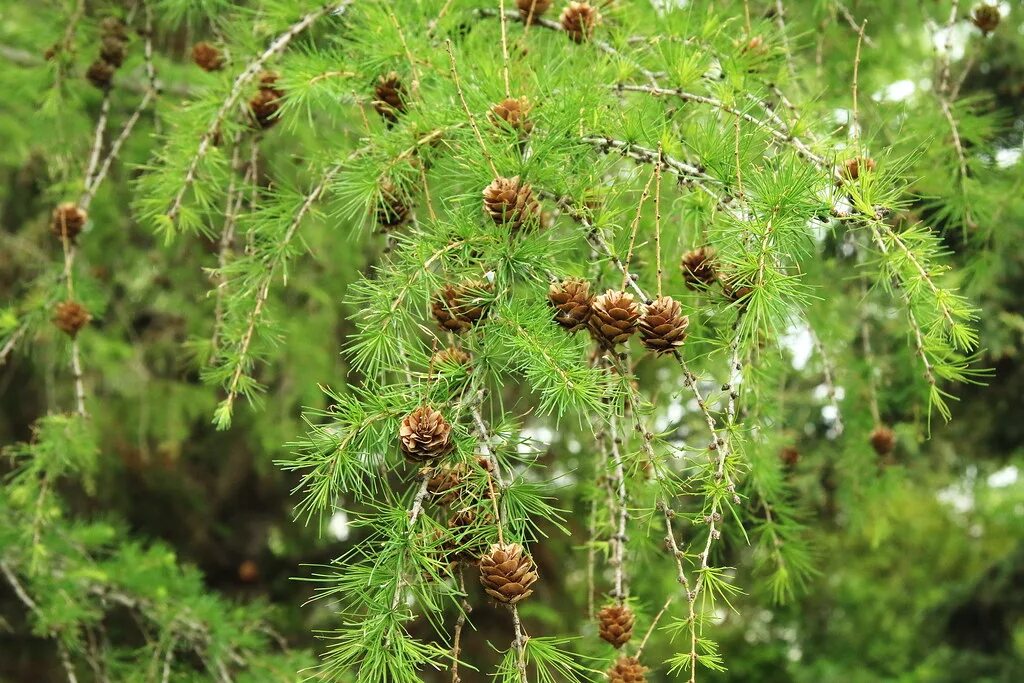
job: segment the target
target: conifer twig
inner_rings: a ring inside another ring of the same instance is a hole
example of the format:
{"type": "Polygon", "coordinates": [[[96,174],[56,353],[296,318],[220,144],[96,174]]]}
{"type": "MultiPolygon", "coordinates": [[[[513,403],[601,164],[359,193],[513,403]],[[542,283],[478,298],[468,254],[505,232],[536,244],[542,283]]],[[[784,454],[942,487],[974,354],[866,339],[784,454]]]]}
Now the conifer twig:
{"type": "MultiPolygon", "coordinates": [[[[656,174],[656,170],[653,170],[642,192],[630,230],[630,239],[625,262],[623,281],[620,289],[624,289],[626,285],[625,279],[628,277],[628,268],[632,260],[636,237],[644,205],[650,193],[650,189],[656,174]]],[[[660,163],[655,165],[660,168],[660,163]]]]}
{"type": "Polygon", "coordinates": [[[343,12],[354,0],[342,0],[344,1],[327,3],[308,13],[282,33],[236,77],[226,99],[223,101],[200,138],[198,146],[189,163],[181,186],[172,200],[166,212],[167,219],[172,223],[176,220],[180,212],[186,194],[195,181],[199,165],[210,149],[223,121],[242,95],[243,90],[263,69],[265,64],[273,57],[286,49],[293,39],[326,14],[338,14],[343,12]]]}
{"type": "Polygon", "coordinates": [[[457,68],[451,40],[446,38],[445,44],[450,60],[450,70],[460,101],[474,133],[481,148],[482,152],[495,178],[500,177],[489,150],[484,140],[475,118],[465,98],[457,68]]]}
{"type": "Polygon", "coordinates": [[[663,268],[661,252],[661,187],[663,160],[662,148],[659,142],[657,153],[657,162],[655,166],[656,181],[655,192],[655,242],[656,264],[657,290],[658,299],[663,295],[663,268]]]}
{"type": "Polygon", "coordinates": [[[613,415],[610,422],[612,463],[614,470],[614,488],[616,503],[613,517],[615,523],[612,564],[614,570],[615,586],[613,595],[620,606],[624,604],[628,593],[625,586],[625,565],[624,548],[626,540],[626,530],[628,518],[626,479],[620,447],[621,441],[618,430],[616,417],[613,415]]]}
{"type": "Polygon", "coordinates": [[[500,10],[501,44],[503,59],[503,73],[505,93],[506,98],[511,98],[509,55],[507,41],[507,16],[505,10],[505,0],[499,0],[500,10]]]}

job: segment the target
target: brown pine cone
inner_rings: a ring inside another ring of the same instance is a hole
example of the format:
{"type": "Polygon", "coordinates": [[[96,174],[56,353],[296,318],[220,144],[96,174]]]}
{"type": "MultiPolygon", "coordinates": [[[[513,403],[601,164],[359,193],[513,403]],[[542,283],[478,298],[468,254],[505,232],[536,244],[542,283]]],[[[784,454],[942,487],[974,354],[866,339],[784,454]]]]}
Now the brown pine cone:
{"type": "Polygon", "coordinates": [[[703,290],[715,282],[717,278],[717,272],[714,264],[715,254],[714,249],[705,246],[688,251],[682,256],[681,265],[683,277],[688,288],[692,290],[703,290]]]}
{"type": "Polygon", "coordinates": [[[570,331],[575,331],[585,326],[591,314],[591,307],[594,298],[590,292],[590,283],[582,278],[565,278],[561,283],[552,283],[549,288],[548,297],[550,303],[555,309],[555,321],[570,331]]]}
{"type": "Polygon", "coordinates": [[[890,427],[883,425],[878,425],[871,433],[869,439],[871,445],[879,456],[887,456],[893,452],[896,444],[896,436],[894,432],[890,427]]]}
{"type": "Polygon", "coordinates": [[[632,295],[626,292],[610,290],[595,298],[592,304],[592,312],[588,322],[589,327],[594,337],[603,345],[607,347],[613,347],[617,344],[625,343],[636,330],[640,314],[639,309],[632,295]]]}
{"type": "Polygon", "coordinates": [[[105,38],[109,37],[117,39],[123,42],[127,42],[129,38],[126,25],[119,17],[107,17],[101,21],[101,35],[105,38]]]}
{"type": "Polygon", "coordinates": [[[76,336],[80,330],[86,326],[91,319],[91,316],[86,308],[80,304],[69,300],[58,304],[55,309],[55,314],[53,320],[56,327],[72,338],[76,336]]]}
{"type": "Polygon", "coordinates": [[[486,299],[486,295],[493,291],[492,284],[482,280],[472,280],[456,285],[445,285],[435,296],[432,306],[432,313],[443,330],[459,333],[467,331],[485,316],[489,303],[486,299]]]}
{"type": "Polygon", "coordinates": [[[521,545],[515,543],[503,544],[491,545],[489,552],[480,558],[480,581],[486,593],[499,602],[514,605],[533,594],[531,587],[539,578],[534,561],[521,545]]]}
{"type": "Polygon", "coordinates": [[[626,605],[613,604],[604,607],[598,613],[600,637],[615,647],[620,648],[631,639],[635,620],[634,612],[626,605]]]}
{"type": "Polygon", "coordinates": [[[723,278],[721,280],[723,294],[729,299],[735,302],[745,301],[753,291],[752,287],[740,283],[734,278],[723,278]]]}
{"type": "Polygon", "coordinates": [[[463,350],[455,346],[451,346],[436,352],[432,355],[429,363],[435,375],[439,367],[468,367],[472,359],[470,354],[463,350]]]}
{"type": "Polygon", "coordinates": [[[86,77],[93,86],[102,90],[106,90],[111,86],[113,77],[115,71],[115,67],[102,59],[97,59],[91,64],[86,72],[86,77]]]}
{"type": "Polygon", "coordinates": [[[521,17],[525,23],[532,23],[549,9],[553,0],[517,0],[517,4],[521,17]]]}
{"type": "Polygon", "coordinates": [[[279,76],[271,72],[266,72],[261,76],[260,83],[261,87],[257,94],[250,101],[250,110],[254,121],[259,128],[267,129],[277,124],[279,120],[277,114],[281,106],[281,101],[285,94],[281,89],[274,86],[279,76]]]}
{"type": "Polygon", "coordinates": [[[386,232],[396,229],[405,223],[409,216],[410,210],[403,198],[400,190],[390,181],[385,180],[381,184],[380,192],[381,196],[375,214],[378,225],[386,232]]]}
{"type": "Polygon", "coordinates": [[[52,213],[51,230],[54,235],[61,239],[65,237],[71,242],[75,242],[77,237],[82,231],[87,221],[87,213],[73,202],[66,202],[57,206],[52,213]]]}
{"type": "Polygon", "coordinates": [[[126,55],[126,43],[121,39],[115,36],[108,36],[103,38],[100,51],[100,59],[115,68],[122,67],[126,55]]]}
{"type": "Polygon", "coordinates": [[[497,126],[506,125],[519,132],[527,135],[532,132],[534,123],[528,118],[532,106],[526,97],[507,98],[491,108],[490,117],[491,122],[497,126]]]}
{"type": "Polygon", "coordinates": [[[998,5],[982,4],[974,8],[971,17],[972,23],[982,31],[986,35],[994,31],[1000,23],[1001,19],[1001,14],[998,5]]]}
{"type": "Polygon", "coordinates": [[[225,61],[219,49],[207,41],[202,41],[195,44],[192,49],[191,56],[194,63],[202,69],[208,72],[218,71],[223,68],[225,61]]]}
{"type": "Polygon", "coordinates": [[[373,103],[375,109],[381,117],[390,123],[398,122],[399,115],[405,113],[406,109],[405,98],[405,90],[398,74],[393,71],[385,75],[380,76],[375,87],[375,99],[373,103]]]}
{"type": "Polygon", "coordinates": [[[485,210],[497,225],[508,225],[513,235],[521,230],[539,226],[541,217],[540,207],[533,194],[531,186],[527,183],[521,182],[518,175],[511,178],[496,178],[483,192],[483,202],[485,210]]]}
{"type": "Polygon", "coordinates": [[[787,467],[794,467],[799,462],[800,454],[796,448],[792,446],[785,446],[780,450],[779,457],[782,463],[787,467]]]}
{"type": "Polygon", "coordinates": [[[401,450],[407,458],[417,461],[433,460],[449,453],[454,445],[451,439],[451,427],[442,414],[429,406],[424,405],[417,408],[403,419],[399,433],[401,450]]]}
{"type": "Polygon", "coordinates": [[[658,297],[652,304],[646,306],[639,322],[639,327],[642,343],[647,349],[659,354],[671,353],[683,345],[689,322],[688,316],[682,315],[680,304],[669,296],[658,297]]]}
{"type": "Polygon", "coordinates": [[[842,177],[848,181],[853,182],[858,180],[863,171],[872,172],[876,169],[876,163],[873,159],[866,157],[856,157],[846,160],[842,166],[841,173],[842,177]]]}
{"type": "Polygon", "coordinates": [[[435,468],[427,483],[427,490],[436,504],[447,507],[459,498],[459,490],[466,475],[467,467],[463,462],[456,465],[446,464],[435,468]]]}
{"type": "Polygon", "coordinates": [[[646,679],[645,674],[647,670],[636,657],[622,657],[606,672],[610,683],[646,683],[646,679]]]}
{"type": "Polygon", "coordinates": [[[581,43],[590,39],[601,18],[599,11],[587,2],[581,2],[571,1],[563,11],[560,19],[563,29],[574,42],[581,43]]]}

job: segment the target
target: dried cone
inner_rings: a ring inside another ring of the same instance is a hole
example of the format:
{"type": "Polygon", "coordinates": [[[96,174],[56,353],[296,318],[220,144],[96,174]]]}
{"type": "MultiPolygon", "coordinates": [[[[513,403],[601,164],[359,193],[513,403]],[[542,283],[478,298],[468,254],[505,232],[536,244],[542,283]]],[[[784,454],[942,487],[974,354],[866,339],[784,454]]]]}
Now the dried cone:
{"type": "Polygon", "coordinates": [[[590,292],[590,282],[579,278],[568,278],[559,283],[552,283],[549,289],[548,296],[549,301],[555,309],[555,321],[570,331],[575,331],[585,326],[590,317],[592,304],[594,298],[590,292]]]}
{"type": "Polygon", "coordinates": [[[615,647],[620,648],[631,639],[635,620],[635,616],[632,610],[626,605],[613,604],[604,607],[598,614],[600,637],[615,647]]]}
{"type": "Polygon", "coordinates": [[[873,159],[865,157],[855,157],[844,162],[841,172],[842,177],[846,180],[852,182],[857,181],[863,171],[872,172],[876,167],[876,163],[873,159]]]}
{"type": "Polygon", "coordinates": [[[515,543],[503,544],[499,543],[491,546],[489,552],[480,558],[480,581],[486,593],[499,602],[513,605],[530,596],[533,592],[531,586],[539,579],[534,561],[521,545],[515,543]]]}
{"type": "Polygon", "coordinates": [[[75,337],[81,329],[85,327],[91,319],[91,316],[85,307],[78,303],[73,301],[67,301],[57,304],[53,321],[56,327],[71,337],[75,337]]]}
{"type": "Polygon", "coordinates": [[[66,237],[69,241],[74,242],[83,229],[87,221],[87,212],[70,202],[65,202],[55,208],[52,215],[51,230],[55,236],[62,239],[66,237]]]}
{"type": "Polygon", "coordinates": [[[260,91],[250,101],[250,110],[254,121],[262,130],[275,126],[279,119],[276,115],[280,109],[281,101],[285,94],[281,89],[274,87],[278,77],[275,73],[267,72],[262,75],[260,91]]]}
{"type": "Polygon", "coordinates": [[[409,216],[410,211],[409,207],[404,201],[400,191],[391,181],[384,181],[381,186],[381,197],[375,213],[377,222],[385,232],[396,229],[405,223],[409,216]]]}
{"type": "Polygon", "coordinates": [[[645,674],[647,670],[636,657],[622,657],[606,672],[610,683],[645,683],[646,679],[645,674]]]}
{"type": "Polygon", "coordinates": [[[639,327],[642,343],[647,349],[659,354],[671,353],[683,345],[689,322],[688,316],[682,315],[680,303],[670,297],[664,296],[657,299],[645,308],[644,312],[639,321],[639,327]]]}
{"type": "Polygon", "coordinates": [[[521,16],[525,22],[532,23],[549,9],[553,0],[517,0],[517,5],[521,16]]]}
{"type": "Polygon", "coordinates": [[[482,296],[492,290],[492,286],[488,282],[475,280],[462,283],[456,286],[450,285],[445,285],[436,296],[432,304],[432,313],[442,329],[450,332],[461,333],[467,331],[485,315],[487,303],[482,296]]]}
{"type": "Polygon", "coordinates": [[[522,134],[529,134],[533,129],[533,123],[528,117],[532,107],[526,97],[507,98],[491,107],[490,120],[496,125],[503,125],[502,122],[522,134]]]}
{"type": "Polygon", "coordinates": [[[126,45],[123,39],[112,35],[103,38],[100,51],[100,59],[115,68],[121,67],[126,56],[126,45]]]}
{"type": "Polygon", "coordinates": [[[86,72],[86,77],[92,85],[100,89],[104,90],[110,87],[112,83],[114,73],[117,68],[102,59],[98,59],[91,64],[86,72]]]}
{"type": "Polygon", "coordinates": [[[734,279],[726,278],[721,278],[723,295],[735,302],[743,301],[747,299],[753,291],[752,287],[741,284],[734,279]]]}
{"type": "Polygon", "coordinates": [[[527,183],[521,182],[518,175],[511,178],[496,178],[483,192],[483,201],[485,210],[496,224],[509,226],[513,234],[525,228],[533,228],[540,224],[541,213],[539,205],[533,194],[531,186],[527,183]]]}
{"type": "Polygon", "coordinates": [[[636,331],[640,314],[639,309],[632,295],[628,293],[609,289],[603,294],[595,298],[592,305],[592,312],[589,321],[589,326],[595,338],[603,345],[610,347],[626,342],[631,335],[636,331]]]}
{"type": "Polygon", "coordinates": [[[202,41],[194,44],[191,55],[193,62],[202,69],[208,72],[218,71],[223,68],[225,62],[220,50],[209,42],[202,41]]]}
{"type": "Polygon", "coordinates": [[[717,272],[714,265],[715,251],[709,247],[700,247],[689,251],[684,254],[681,261],[681,268],[684,280],[688,288],[692,290],[704,290],[717,280],[717,272]]]}
{"type": "Polygon", "coordinates": [[[572,1],[562,12],[560,21],[563,29],[573,42],[580,43],[590,39],[596,26],[600,20],[600,14],[598,10],[587,2],[580,2],[572,1]]]}
{"type": "Polygon", "coordinates": [[[435,503],[446,507],[457,500],[462,481],[466,474],[466,465],[461,463],[457,465],[445,465],[435,468],[427,482],[427,490],[432,496],[435,503]]]}
{"type": "Polygon", "coordinates": [[[374,108],[382,118],[391,123],[397,122],[399,115],[406,112],[405,97],[405,89],[397,73],[392,71],[386,75],[380,76],[375,87],[375,93],[374,108]]]}
{"type": "Polygon", "coordinates": [[[425,405],[417,408],[403,419],[399,431],[401,451],[410,459],[417,461],[427,461],[441,457],[452,450],[451,427],[441,413],[425,405]]]}
{"type": "Polygon", "coordinates": [[[994,31],[998,26],[1001,20],[1001,14],[997,5],[981,4],[974,9],[971,16],[972,23],[982,31],[986,35],[994,31]]]}
{"type": "Polygon", "coordinates": [[[879,456],[886,456],[892,453],[895,447],[896,441],[896,436],[894,432],[890,427],[883,425],[878,425],[872,432],[869,438],[871,445],[879,456]]]}

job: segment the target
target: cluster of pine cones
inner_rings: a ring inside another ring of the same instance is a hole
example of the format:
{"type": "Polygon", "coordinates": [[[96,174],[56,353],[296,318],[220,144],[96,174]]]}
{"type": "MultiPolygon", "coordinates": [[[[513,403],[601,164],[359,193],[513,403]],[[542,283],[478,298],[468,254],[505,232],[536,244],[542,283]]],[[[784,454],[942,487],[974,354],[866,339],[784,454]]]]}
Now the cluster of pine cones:
{"type": "MultiPolygon", "coordinates": [[[[570,1],[562,11],[559,22],[562,28],[573,42],[580,43],[589,40],[601,19],[600,11],[588,2],[570,1]]],[[[552,0],[516,0],[520,15],[524,23],[536,23],[540,18],[551,6],[552,0]]]]}
{"type": "Polygon", "coordinates": [[[680,304],[671,297],[663,296],[642,306],[637,303],[631,293],[609,289],[603,294],[596,296],[591,294],[589,282],[578,278],[568,278],[550,285],[548,299],[555,312],[555,321],[571,332],[586,327],[594,338],[603,346],[610,349],[625,342],[639,330],[642,344],[649,350],[658,354],[674,353],[683,344],[689,322],[688,317],[682,314],[680,304]]]}
{"type": "MultiPolygon", "coordinates": [[[[54,210],[51,217],[50,229],[54,236],[70,248],[76,243],[78,237],[83,231],[88,219],[87,212],[76,204],[71,202],[65,202],[58,205],[54,210]]],[[[72,338],[90,322],[91,316],[88,310],[81,304],[71,300],[56,304],[53,321],[56,327],[72,338]]]]}
{"type": "Polygon", "coordinates": [[[98,57],[91,64],[86,73],[86,77],[92,85],[102,90],[106,90],[111,87],[114,74],[122,65],[125,59],[127,51],[128,36],[125,24],[119,19],[112,17],[103,20],[101,28],[101,45],[98,57]]]}

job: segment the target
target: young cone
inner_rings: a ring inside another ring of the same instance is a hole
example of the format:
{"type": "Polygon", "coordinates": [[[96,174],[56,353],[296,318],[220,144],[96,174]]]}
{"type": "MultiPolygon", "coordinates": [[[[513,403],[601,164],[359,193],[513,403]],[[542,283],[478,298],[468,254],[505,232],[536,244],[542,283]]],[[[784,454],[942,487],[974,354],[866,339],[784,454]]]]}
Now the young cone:
{"type": "Polygon", "coordinates": [[[543,14],[551,7],[552,0],[517,0],[517,5],[521,16],[524,22],[532,23],[543,14]]]}
{"type": "Polygon", "coordinates": [[[598,614],[600,637],[615,647],[620,648],[631,639],[635,621],[635,616],[632,610],[626,605],[611,604],[602,608],[598,614]]]}
{"type": "Polygon", "coordinates": [[[91,319],[91,316],[86,308],[77,302],[71,301],[65,301],[56,306],[55,313],[53,321],[56,327],[72,338],[76,336],[80,330],[86,326],[91,319]]]}
{"type": "Polygon", "coordinates": [[[60,239],[66,238],[73,243],[82,231],[87,221],[87,212],[70,202],[66,202],[57,206],[52,213],[51,226],[52,233],[60,239]]]}
{"type": "Polygon", "coordinates": [[[642,343],[649,350],[659,354],[671,353],[683,345],[689,322],[688,316],[682,315],[680,304],[671,297],[664,296],[659,298],[645,308],[639,322],[639,327],[642,343]]]}
{"type": "Polygon", "coordinates": [[[609,683],[646,683],[646,679],[645,674],[647,670],[636,657],[621,657],[607,672],[609,683]]]}
{"type": "Polygon", "coordinates": [[[640,314],[639,309],[632,295],[628,293],[609,289],[603,294],[595,298],[592,305],[592,312],[588,322],[591,331],[595,338],[603,345],[610,348],[618,344],[625,343],[636,330],[640,314]]]}
{"type": "Polygon", "coordinates": [[[436,459],[445,455],[451,451],[454,445],[451,440],[451,426],[440,412],[429,406],[424,405],[417,408],[403,419],[399,433],[400,447],[406,457],[415,461],[427,461],[436,459]]]}
{"type": "Polygon", "coordinates": [[[455,285],[445,285],[435,296],[432,306],[432,312],[442,330],[458,333],[467,331],[485,316],[488,303],[482,296],[492,291],[493,287],[486,281],[474,280],[455,285]]]}
{"type": "Polygon", "coordinates": [[[405,113],[406,109],[405,98],[405,89],[398,74],[393,71],[380,77],[375,87],[375,99],[373,103],[375,109],[382,118],[392,124],[398,121],[399,115],[405,113]]]}
{"type": "Polygon", "coordinates": [[[561,282],[552,283],[549,288],[548,297],[550,303],[555,309],[555,321],[570,331],[575,331],[585,326],[590,317],[592,304],[594,298],[590,291],[590,282],[579,278],[567,278],[561,282]]]}
{"type": "Polygon", "coordinates": [[[516,604],[533,594],[531,587],[538,579],[536,567],[532,558],[521,545],[515,543],[503,544],[499,543],[491,546],[490,551],[482,556],[480,562],[480,581],[486,593],[499,602],[506,604],[516,604]]]}
{"type": "Polygon", "coordinates": [[[715,282],[717,274],[714,264],[715,251],[709,247],[699,247],[685,253],[681,260],[681,269],[684,280],[688,288],[696,291],[705,289],[715,282]]]}
{"type": "Polygon", "coordinates": [[[531,186],[527,183],[521,182],[518,175],[511,178],[497,178],[483,190],[483,202],[485,210],[496,224],[508,226],[513,234],[525,228],[534,228],[540,224],[541,214],[540,207],[533,194],[531,186]]]}
{"type": "Polygon", "coordinates": [[[572,1],[563,11],[560,19],[562,27],[572,41],[579,43],[585,42],[591,38],[595,28],[601,18],[598,10],[587,2],[580,2],[572,1]]]}
{"type": "Polygon", "coordinates": [[[532,107],[526,97],[507,98],[491,107],[490,118],[491,122],[498,126],[507,125],[521,134],[528,135],[533,129],[533,123],[528,117],[532,107]]]}

